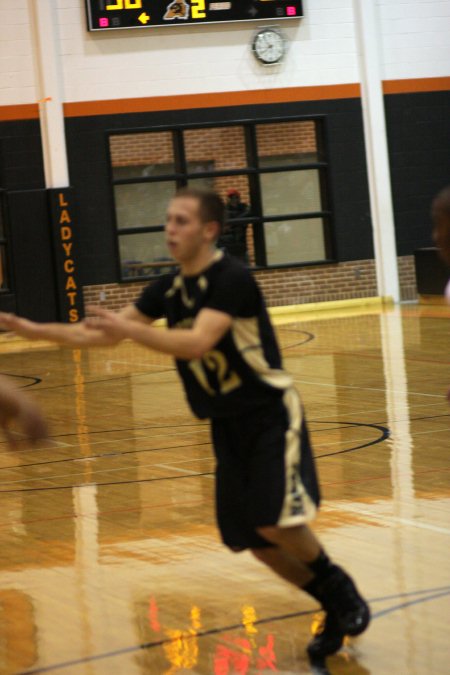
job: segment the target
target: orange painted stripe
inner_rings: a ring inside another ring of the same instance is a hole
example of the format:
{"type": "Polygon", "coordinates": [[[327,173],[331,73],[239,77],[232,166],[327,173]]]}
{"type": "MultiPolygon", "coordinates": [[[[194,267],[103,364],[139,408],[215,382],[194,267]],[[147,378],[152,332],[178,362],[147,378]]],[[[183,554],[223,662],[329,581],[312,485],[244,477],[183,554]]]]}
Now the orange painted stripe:
{"type": "Polygon", "coordinates": [[[383,94],[389,94],[414,93],[421,92],[444,91],[450,90],[450,77],[438,77],[434,78],[405,79],[399,80],[389,80],[383,82],[383,94]]]}
{"type": "Polygon", "coordinates": [[[303,101],[355,98],[360,97],[360,84],[345,84],[341,85],[316,86],[228,92],[188,95],[152,97],[96,101],[75,102],[64,104],[64,113],[66,117],[101,115],[170,110],[222,107],[303,101]]]}
{"type": "MultiPolygon", "coordinates": [[[[64,113],[66,117],[88,116],[171,110],[222,107],[303,101],[328,100],[360,97],[360,83],[350,83],[350,84],[284,88],[274,89],[172,96],[166,96],[96,101],[69,102],[64,104],[64,113]]],[[[450,77],[389,80],[383,82],[383,94],[395,94],[440,91],[450,90],[450,77]]],[[[39,119],[39,107],[37,103],[30,104],[0,106],[0,121],[27,119],[39,119]]]]}
{"type": "Polygon", "coordinates": [[[0,121],[16,120],[27,119],[39,119],[39,108],[37,102],[32,104],[12,105],[0,106],[0,121]]]}

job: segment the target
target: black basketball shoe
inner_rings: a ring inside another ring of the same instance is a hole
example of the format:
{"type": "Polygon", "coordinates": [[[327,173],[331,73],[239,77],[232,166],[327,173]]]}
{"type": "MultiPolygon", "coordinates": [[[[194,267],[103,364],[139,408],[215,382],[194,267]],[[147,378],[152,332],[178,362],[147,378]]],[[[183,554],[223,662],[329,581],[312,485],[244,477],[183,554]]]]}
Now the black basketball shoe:
{"type": "Polygon", "coordinates": [[[361,634],[367,627],[370,621],[370,610],[368,605],[359,593],[352,579],[340,567],[336,566],[336,568],[321,584],[321,589],[324,600],[323,604],[330,618],[330,634],[332,625],[337,625],[343,637],[345,635],[355,636],[361,634]]]}
{"type": "Polygon", "coordinates": [[[317,633],[310,642],[307,647],[307,652],[311,661],[315,661],[335,653],[341,648],[344,640],[344,634],[341,629],[337,617],[331,609],[326,615],[322,630],[317,633]]]}

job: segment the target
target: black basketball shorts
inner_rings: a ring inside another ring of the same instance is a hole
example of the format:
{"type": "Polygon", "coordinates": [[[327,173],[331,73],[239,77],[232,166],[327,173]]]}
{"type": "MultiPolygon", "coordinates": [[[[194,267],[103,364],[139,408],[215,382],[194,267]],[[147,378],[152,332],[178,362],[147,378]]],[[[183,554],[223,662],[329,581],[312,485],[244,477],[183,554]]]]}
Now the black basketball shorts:
{"type": "Polygon", "coordinates": [[[306,523],[314,519],[320,499],[319,487],[306,424],[302,414],[301,402],[295,388],[289,388],[281,398],[274,398],[273,404],[253,409],[249,412],[230,418],[212,419],[212,437],[217,461],[216,474],[216,508],[218,524],[224,543],[234,550],[266,547],[272,545],[257,533],[256,528],[266,526],[290,527],[306,523]]]}

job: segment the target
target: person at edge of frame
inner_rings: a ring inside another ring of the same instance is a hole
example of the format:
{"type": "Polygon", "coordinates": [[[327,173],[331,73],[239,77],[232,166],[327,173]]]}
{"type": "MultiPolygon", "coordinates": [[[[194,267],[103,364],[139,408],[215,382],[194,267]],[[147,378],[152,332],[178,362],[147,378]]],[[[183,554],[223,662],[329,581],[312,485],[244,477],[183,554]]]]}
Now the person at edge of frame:
{"type": "MultiPolygon", "coordinates": [[[[433,239],[436,245],[439,249],[440,256],[450,268],[450,185],[444,188],[434,197],[431,207],[431,214],[433,222],[433,239]]],[[[450,305],[450,278],[444,292],[447,303],[450,305]]],[[[450,386],[447,392],[447,399],[450,404],[450,386]]]]}
{"type": "Polygon", "coordinates": [[[88,309],[93,316],[78,324],[38,323],[7,314],[0,314],[0,324],[30,339],[46,338],[71,346],[111,345],[128,338],[150,348],[173,356],[191,408],[198,418],[210,418],[214,450],[217,459],[216,478],[216,516],[224,544],[236,552],[249,549],[254,556],[281,577],[317,600],[326,612],[323,630],[310,641],[307,651],[311,660],[322,659],[340,649],[345,635],[360,635],[370,622],[370,610],[349,575],[331,560],[308,525],[315,515],[319,502],[319,489],[303,409],[290,375],[282,369],[280,353],[262,295],[254,278],[242,263],[215,247],[224,219],[224,203],[216,192],[183,188],[169,201],[165,227],[166,244],[181,269],[176,273],[161,277],[145,288],[138,300],[115,313],[96,306],[88,309]],[[168,330],[152,327],[151,322],[163,316],[167,318],[168,330]]]}
{"type": "MultiPolygon", "coordinates": [[[[450,268],[450,185],[440,191],[433,199],[431,207],[431,212],[433,223],[433,239],[439,250],[440,256],[450,268]]],[[[450,278],[445,290],[446,301],[450,304],[450,278]]]]}
{"type": "Polygon", "coordinates": [[[15,388],[14,384],[6,377],[0,375],[0,425],[7,443],[12,448],[14,448],[18,440],[11,430],[10,425],[14,422],[16,425],[29,441],[34,442],[44,439],[47,435],[47,425],[37,404],[27,395],[15,388]]]}
{"type": "Polygon", "coordinates": [[[246,236],[248,223],[234,222],[238,219],[247,216],[250,210],[248,204],[242,202],[240,192],[234,188],[230,188],[227,192],[227,199],[225,205],[225,215],[224,224],[217,242],[216,246],[220,249],[248,264],[248,257],[246,236]]]}

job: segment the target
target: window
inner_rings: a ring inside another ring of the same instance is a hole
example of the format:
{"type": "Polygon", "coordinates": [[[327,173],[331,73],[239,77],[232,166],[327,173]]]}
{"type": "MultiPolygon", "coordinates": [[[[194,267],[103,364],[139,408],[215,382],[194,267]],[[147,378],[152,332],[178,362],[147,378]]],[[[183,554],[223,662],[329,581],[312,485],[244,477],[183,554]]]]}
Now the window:
{"type": "Polygon", "coordinates": [[[157,276],[175,268],[165,247],[163,230],[167,203],[178,187],[187,185],[209,187],[221,194],[227,204],[227,224],[217,244],[253,267],[265,267],[325,262],[332,258],[330,243],[330,212],[327,205],[327,167],[322,148],[322,119],[298,119],[266,122],[250,122],[127,133],[109,135],[112,184],[121,274],[121,278],[157,276]]]}
{"type": "Polygon", "coordinates": [[[2,192],[0,190],[0,292],[10,290],[10,281],[7,248],[6,229],[4,215],[4,197],[2,192]]]}

